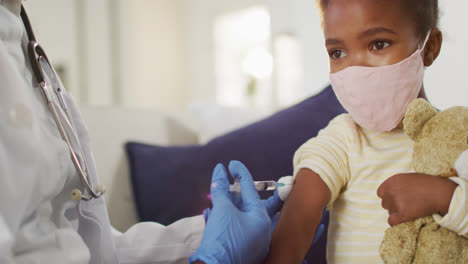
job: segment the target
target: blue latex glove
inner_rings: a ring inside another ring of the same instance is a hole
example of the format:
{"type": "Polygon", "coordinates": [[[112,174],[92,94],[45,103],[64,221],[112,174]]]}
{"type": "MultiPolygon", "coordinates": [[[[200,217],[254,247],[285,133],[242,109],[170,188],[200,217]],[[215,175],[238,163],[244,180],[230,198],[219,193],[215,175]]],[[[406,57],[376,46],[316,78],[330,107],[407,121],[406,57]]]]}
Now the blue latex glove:
{"type": "Polygon", "coordinates": [[[325,230],[325,225],[323,224],[319,224],[319,226],[318,226],[313,239],[312,244],[313,245],[320,239],[323,234],[325,230]]]}
{"type": "Polygon", "coordinates": [[[280,198],[278,194],[278,190],[275,190],[274,194],[267,199],[262,201],[267,210],[269,216],[272,223],[271,231],[273,232],[273,231],[276,226],[279,219],[280,214],[279,212],[283,204],[283,202],[280,198]]]}
{"type": "Polygon", "coordinates": [[[267,210],[268,214],[271,217],[269,218],[274,218],[281,208],[283,204],[283,202],[280,198],[278,194],[278,190],[275,190],[274,194],[267,199],[262,201],[267,210]]]}
{"type": "MultiPolygon", "coordinates": [[[[312,245],[316,243],[321,237],[325,231],[325,225],[321,223],[319,223],[319,226],[318,226],[314,235],[314,239],[313,240],[312,245]]],[[[324,217],[326,213],[327,208],[325,207],[323,211],[322,216],[321,222],[322,222],[324,217]]]]}
{"type": "MultiPolygon", "coordinates": [[[[276,190],[272,196],[271,196],[267,199],[262,201],[272,222],[272,231],[276,225],[279,218],[279,211],[281,208],[283,204],[283,202],[280,198],[278,194],[278,190],[276,190]]],[[[203,213],[205,221],[206,222],[211,214],[211,210],[212,209],[208,208],[203,211],[203,213]]]]}
{"type": "Polygon", "coordinates": [[[261,263],[268,254],[271,237],[271,221],[267,211],[258,194],[253,183],[252,177],[246,167],[241,163],[237,161],[232,161],[229,165],[229,170],[232,176],[236,178],[240,178],[240,182],[242,191],[240,201],[236,200],[233,194],[229,193],[229,183],[226,169],[223,165],[218,164],[213,173],[211,188],[211,192],[213,207],[208,219],[201,244],[195,253],[190,258],[190,263],[197,261],[201,261],[207,264],[218,263],[234,264],[241,263],[261,263]]]}

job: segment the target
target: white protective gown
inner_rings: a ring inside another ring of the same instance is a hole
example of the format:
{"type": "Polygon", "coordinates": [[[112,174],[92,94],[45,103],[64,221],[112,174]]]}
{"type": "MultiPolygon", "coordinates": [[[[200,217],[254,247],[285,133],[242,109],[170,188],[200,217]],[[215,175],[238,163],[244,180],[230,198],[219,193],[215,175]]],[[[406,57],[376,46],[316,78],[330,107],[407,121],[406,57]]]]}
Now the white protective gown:
{"type": "MultiPolygon", "coordinates": [[[[84,189],[80,179],[71,161],[69,151],[65,143],[61,138],[53,118],[33,77],[26,49],[27,37],[20,15],[21,0],[0,0],[0,264],[17,263],[110,263],[188,263],[188,256],[196,250],[200,243],[205,224],[202,216],[185,219],[167,227],[154,223],[139,223],[123,234],[114,231],[111,227],[103,198],[77,202],[70,200],[70,194],[73,188],[84,189]]],[[[71,113],[71,118],[79,137],[93,182],[97,183],[96,172],[90,146],[88,134],[77,108],[69,94],[64,95],[71,113]]]]}

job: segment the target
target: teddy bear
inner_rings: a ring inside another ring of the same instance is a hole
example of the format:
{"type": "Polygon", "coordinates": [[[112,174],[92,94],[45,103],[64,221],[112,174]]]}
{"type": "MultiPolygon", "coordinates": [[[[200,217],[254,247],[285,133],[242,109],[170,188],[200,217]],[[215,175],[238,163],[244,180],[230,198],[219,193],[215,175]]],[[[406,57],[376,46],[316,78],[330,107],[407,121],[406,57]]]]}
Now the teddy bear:
{"type": "MultiPolygon", "coordinates": [[[[438,112],[430,103],[423,99],[416,99],[407,108],[403,122],[404,132],[414,141],[413,165],[415,172],[446,177],[460,177],[468,182],[468,107],[454,107],[438,112]]],[[[468,263],[468,239],[437,224],[432,216],[429,216],[400,224],[387,229],[379,250],[382,260],[388,264],[422,263],[426,264],[433,263],[443,263],[447,264],[458,263],[468,263]]]]}

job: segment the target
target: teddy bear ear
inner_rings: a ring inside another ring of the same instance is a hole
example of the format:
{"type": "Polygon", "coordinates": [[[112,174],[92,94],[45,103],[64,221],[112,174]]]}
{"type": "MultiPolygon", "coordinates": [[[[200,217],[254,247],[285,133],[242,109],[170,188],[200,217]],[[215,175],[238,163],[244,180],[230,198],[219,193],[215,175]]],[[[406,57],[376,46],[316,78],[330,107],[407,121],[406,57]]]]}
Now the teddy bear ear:
{"type": "Polygon", "coordinates": [[[409,104],[407,108],[405,116],[403,121],[403,125],[405,133],[414,141],[419,135],[427,121],[429,120],[437,114],[437,110],[427,101],[423,99],[419,98],[409,104]]]}

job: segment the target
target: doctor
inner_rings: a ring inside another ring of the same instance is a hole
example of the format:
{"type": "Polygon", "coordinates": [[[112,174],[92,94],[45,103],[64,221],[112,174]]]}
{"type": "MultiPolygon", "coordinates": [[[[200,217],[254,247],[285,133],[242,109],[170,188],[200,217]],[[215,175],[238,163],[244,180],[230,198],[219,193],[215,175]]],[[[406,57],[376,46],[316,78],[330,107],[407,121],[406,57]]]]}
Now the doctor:
{"type": "Polygon", "coordinates": [[[232,176],[240,178],[242,193],[241,201],[234,201],[228,190],[227,170],[220,164],[214,169],[211,188],[213,207],[206,224],[203,215],[181,220],[167,227],[154,223],[139,223],[122,234],[111,227],[102,194],[106,191],[98,183],[87,130],[72,98],[63,88],[41,47],[37,43],[20,0],[0,0],[0,263],[103,263],[107,264],[128,263],[261,263],[269,249],[271,226],[270,216],[275,214],[282,205],[276,194],[263,203],[254,188],[250,172],[239,162],[231,162],[228,168],[232,176]]]}

